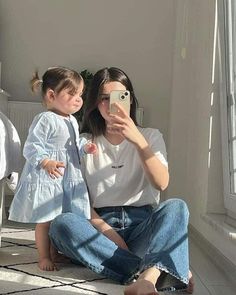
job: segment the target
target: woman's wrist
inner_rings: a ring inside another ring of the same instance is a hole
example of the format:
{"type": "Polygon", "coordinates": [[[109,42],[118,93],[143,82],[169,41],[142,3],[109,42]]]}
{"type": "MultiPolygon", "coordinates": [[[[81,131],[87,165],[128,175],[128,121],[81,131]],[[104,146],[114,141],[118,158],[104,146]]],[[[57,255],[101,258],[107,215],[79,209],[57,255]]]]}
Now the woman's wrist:
{"type": "Polygon", "coordinates": [[[140,133],[140,135],[136,143],[135,144],[138,150],[141,150],[139,151],[143,150],[148,147],[148,143],[143,135],[140,133]]]}

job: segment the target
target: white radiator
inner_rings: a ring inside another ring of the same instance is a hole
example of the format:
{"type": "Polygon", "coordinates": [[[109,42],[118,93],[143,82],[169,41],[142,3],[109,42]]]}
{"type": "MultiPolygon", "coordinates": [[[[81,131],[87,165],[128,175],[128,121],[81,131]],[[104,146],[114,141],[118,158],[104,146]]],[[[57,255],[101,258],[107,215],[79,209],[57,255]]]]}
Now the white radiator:
{"type": "Polygon", "coordinates": [[[23,102],[9,101],[8,104],[8,116],[11,121],[16,128],[19,134],[21,141],[22,145],[23,145],[27,137],[29,128],[35,115],[43,111],[45,111],[45,109],[41,103],[27,102],[23,102]]]}
{"type": "MultiPolygon", "coordinates": [[[[27,137],[29,128],[35,115],[45,110],[45,109],[41,103],[27,102],[23,102],[9,101],[8,104],[8,117],[13,124],[17,130],[21,141],[22,149],[24,144],[27,137]]],[[[25,160],[22,156],[21,163],[22,161],[21,166],[23,168],[25,160]]]]}

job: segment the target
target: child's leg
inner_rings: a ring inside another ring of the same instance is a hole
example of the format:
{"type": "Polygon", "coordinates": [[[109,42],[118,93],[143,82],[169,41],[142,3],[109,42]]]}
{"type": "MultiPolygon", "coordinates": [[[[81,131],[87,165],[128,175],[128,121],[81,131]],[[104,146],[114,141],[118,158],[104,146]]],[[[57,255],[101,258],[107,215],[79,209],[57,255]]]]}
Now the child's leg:
{"type": "Polygon", "coordinates": [[[50,223],[51,222],[47,222],[45,223],[40,223],[36,225],[35,232],[35,236],[36,244],[39,256],[39,260],[38,265],[41,270],[49,271],[53,271],[56,270],[56,266],[54,264],[51,260],[50,251],[50,240],[48,234],[50,223]]]}
{"type": "Polygon", "coordinates": [[[57,263],[70,263],[71,261],[70,259],[63,254],[58,252],[58,250],[54,247],[52,243],[50,245],[50,255],[52,262],[57,263]]]}

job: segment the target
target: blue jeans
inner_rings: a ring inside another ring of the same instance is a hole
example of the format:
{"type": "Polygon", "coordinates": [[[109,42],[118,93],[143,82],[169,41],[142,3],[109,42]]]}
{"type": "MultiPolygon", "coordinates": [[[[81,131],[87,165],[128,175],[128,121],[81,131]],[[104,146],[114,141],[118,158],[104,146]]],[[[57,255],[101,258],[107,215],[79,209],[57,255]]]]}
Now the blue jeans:
{"type": "Polygon", "coordinates": [[[124,284],[135,278],[137,274],[150,267],[154,266],[163,272],[157,283],[157,290],[174,290],[177,285],[184,287],[188,284],[189,259],[188,250],[188,239],[187,232],[189,215],[187,206],[185,202],[179,199],[170,199],[159,204],[157,208],[150,206],[135,207],[131,206],[107,207],[95,209],[99,215],[119,233],[125,241],[129,249],[129,251],[120,248],[105,236],[99,232],[92,226],[88,220],[72,213],[65,213],[58,216],[51,222],[49,235],[55,247],[60,251],[77,263],[81,263],[95,272],[102,275],[124,284]],[[163,273],[166,277],[163,279],[163,273]],[[165,279],[169,277],[169,281],[165,279]]]}

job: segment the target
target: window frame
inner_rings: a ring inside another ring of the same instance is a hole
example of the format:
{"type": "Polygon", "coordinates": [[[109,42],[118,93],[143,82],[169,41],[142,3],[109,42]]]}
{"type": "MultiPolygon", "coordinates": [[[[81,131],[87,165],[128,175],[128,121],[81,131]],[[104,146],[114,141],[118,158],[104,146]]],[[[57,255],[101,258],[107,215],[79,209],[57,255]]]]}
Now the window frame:
{"type": "MultiPolygon", "coordinates": [[[[232,86],[231,80],[232,76],[230,62],[232,62],[232,49],[230,52],[230,42],[233,40],[228,37],[232,34],[229,24],[230,20],[228,19],[231,0],[224,0],[222,3],[222,7],[219,7],[219,15],[220,55],[220,92],[221,126],[222,148],[223,172],[224,196],[224,205],[227,211],[229,216],[236,218],[236,193],[232,193],[232,177],[230,172],[233,160],[232,153],[232,146],[230,146],[230,138],[232,143],[231,129],[230,125],[231,123],[230,118],[229,105],[231,105],[230,101],[235,101],[235,95],[231,92],[232,86]]],[[[236,158],[236,150],[235,152],[235,160],[236,158]]],[[[236,84],[236,77],[235,79],[235,86],[236,84]]],[[[236,180],[235,182],[235,188],[236,186],[236,180]]]]}

